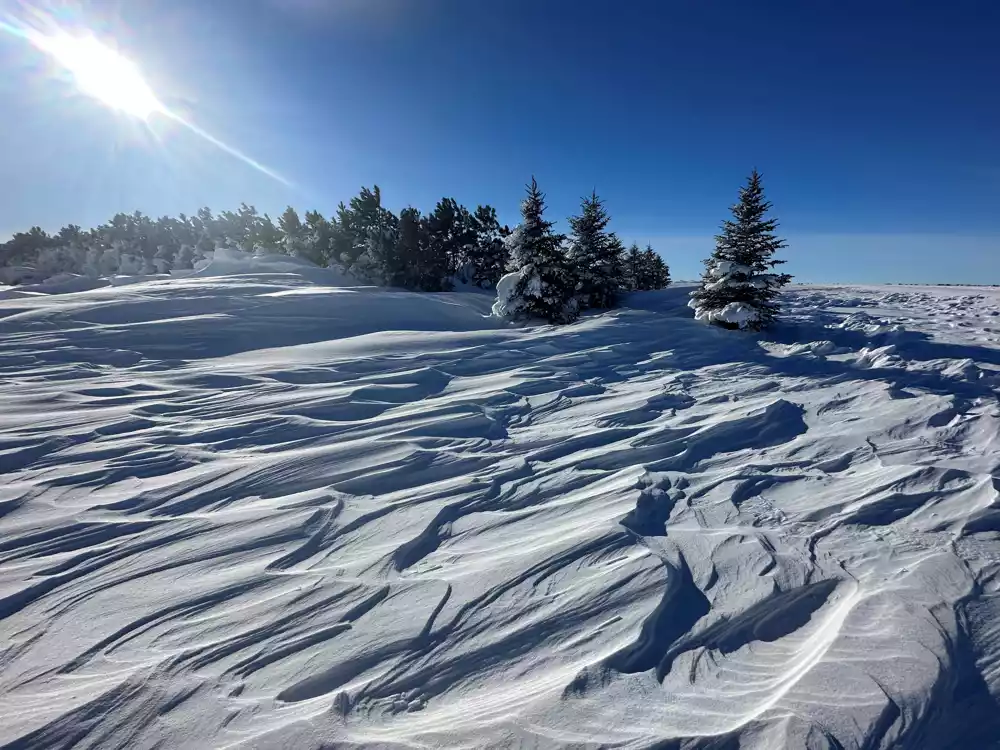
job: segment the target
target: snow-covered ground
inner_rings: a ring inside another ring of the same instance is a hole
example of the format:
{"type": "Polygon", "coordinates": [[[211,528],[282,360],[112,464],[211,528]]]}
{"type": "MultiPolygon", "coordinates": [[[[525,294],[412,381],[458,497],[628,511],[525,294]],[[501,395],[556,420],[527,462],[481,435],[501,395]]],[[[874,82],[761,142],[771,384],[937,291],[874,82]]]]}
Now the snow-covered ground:
{"type": "Polygon", "coordinates": [[[631,747],[694,748],[981,748],[1000,742],[1000,438],[1000,290],[951,287],[794,287],[784,296],[790,315],[779,329],[756,337],[693,322],[683,287],[632,296],[628,307],[565,327],[514,328],[488,317],[492,298],[477,294],[424,295],[338,286],[335,279],[287,268],[243,275],[236,265],[182,279],[157,279],[90,290],[13,288],[0,293],[0,741],[7,748],[631,747]]]}

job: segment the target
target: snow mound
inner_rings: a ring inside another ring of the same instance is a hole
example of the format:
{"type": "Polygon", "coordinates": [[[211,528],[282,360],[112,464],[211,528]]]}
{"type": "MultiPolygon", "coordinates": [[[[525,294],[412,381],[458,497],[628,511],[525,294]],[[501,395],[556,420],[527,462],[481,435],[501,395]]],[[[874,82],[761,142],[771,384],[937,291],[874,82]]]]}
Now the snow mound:
{"type": "Polygon", "coordinates": [[[282,254],[253,255],[236,249],[220,247],[215,250],[211,258],[201,263],[191,276],[201,278],[223,276],[265,274],[294,274],[306,279],[313,283],[328,286],[352,286],[356,284],[342,273],[330,268],[322,268],[305,259],[282,254]]]}
{"type": "Polygon", "coordinates": [[[498,283],[496,300],[491,308],[493,316],[511,318],[516,316],[523,309],[523,300],[515,294],[516,289],[522,279],[521,271],[516,271],[504,275],[498,283]]]}
{"type": "Polygon", "coordinates": [[[153,281],[160,281],[172,279],[176,277],[171,273],[165,273],[163,274],[139,275],[111,275],[107,280],[111,286],[126,286],[153,281]]]}
{"type": "Polygon", "coordinates": [[[21,266],[0,266],[0,284],[9,285],[32,284],[42,283],[46,275],[33,267],[21,266]]]}
{"type": "Polygon", "coordinates": [[[68,273],[61,273],[49,277],[38,283],[32,283],[20,284],[17,288],[18,292],[46,295],[55,295],[70,294],[92,290],[107,286],[110,282],[106,279],[97,279],[83,275],[68,273]]]}
{"type": "Polygon", "coordinates": [[[894,324],[889,320],[873,316],[863,312],[858,312],[850,315],[841,322],[837,327],[846,330],[860,331],[871,337],[899,334],[905,333],[905,327],[900,324],[894,324]]]}

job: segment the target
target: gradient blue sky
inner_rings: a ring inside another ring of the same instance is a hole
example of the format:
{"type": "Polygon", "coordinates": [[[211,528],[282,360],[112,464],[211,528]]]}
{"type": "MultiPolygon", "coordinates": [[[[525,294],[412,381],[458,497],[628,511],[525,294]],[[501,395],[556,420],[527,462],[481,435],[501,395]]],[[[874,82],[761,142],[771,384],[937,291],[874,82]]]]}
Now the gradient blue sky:
{"type": "MultiPolygon", "coordinates": [[[[525,181],[534,173],[548,196],[552,217],[563,220],[593,187],[605,198],[619,235],[655,244],[680,277],[695,277],[742,179],[756,165],[790,243],[787,268],[804,281],[1000,282],[1000,2],[889,0],[686,0],[495,0],[94,0],[81,4],[55,0],[66,25],[87,25],[118,44],[142,69],[161,98],[181,115],[289,179],[286,187],[173,123],[154,122],[151,130],[82,96],[23,40],[0,34],[0,185],[0,231],[4,236],[37,223],[51,230],[69,222],[90,226],[124,210],[155,215],[234,207],[244,200],[276,215],[288,204],[330,212],[364,185],[379,184],[391,209],[411,204],[427,210],[444,194],[467,204],[490,203],[513,225],[525,181]]],[[[23,0],[0,0],[0,9],[15,13],[23,0]]]]}

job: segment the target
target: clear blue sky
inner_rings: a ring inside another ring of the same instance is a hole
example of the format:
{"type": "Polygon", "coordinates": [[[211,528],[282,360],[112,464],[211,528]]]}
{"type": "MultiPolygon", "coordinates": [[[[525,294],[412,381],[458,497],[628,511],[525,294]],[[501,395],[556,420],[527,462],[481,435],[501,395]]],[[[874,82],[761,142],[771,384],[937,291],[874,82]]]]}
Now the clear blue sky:
{"type": "MultiPolygon", "coordinates": [[[[145,126],[82,96],[31,47],[8,34],[0,37],[0,169],[5,187],[0,206],[0,231],[5,235],[37,223],[51,230],[70,222],[91,226],[119,211],[141,210],[152,215],[235,207],[242,200],[275,214],[288,204],[330,212],[364,185],[380,184],[388,206],[430,208],[444,194],[467,204],[490,203],[513,224],[524,183],[534,173],[548,195],[552,218],[564,219],[593,187],[605,198],[619,235],[655,243],[680,277],[694,277],[742,179],[756,165],[789,240],[789,269],[804,281],[1000,281],[1000,4],[993,0],[788,0],[784,2],[632,0],[203,0],[91,1],[72,14],[60,0],[64,22],[88,25],[123,47],[168,105],[210,133],[288,178],[291,188],[273,180],[175,124],[145,126]]],[[[0,0],[0,9],[13,10],[16,0],[0,0]]]]}

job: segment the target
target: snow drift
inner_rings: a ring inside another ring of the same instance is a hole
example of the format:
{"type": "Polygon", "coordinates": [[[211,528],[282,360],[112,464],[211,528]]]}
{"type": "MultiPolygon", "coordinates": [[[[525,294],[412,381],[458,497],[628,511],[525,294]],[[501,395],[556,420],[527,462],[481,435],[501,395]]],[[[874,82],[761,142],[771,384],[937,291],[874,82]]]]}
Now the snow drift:
{"type": "Polygon", "coordinates": [[[970,290],[801,287],[784,295],[789,323],[759,337],[702,326],[689,317],[682,288],[633,296],[630,307],[557,328],[510,328],[492,316],[486,294],[421,295],[342,285],[309,269],[221,258],[194,277],[0,300],[0,645],[0,723],[4,747],[738,747],[989,747],[1000,741],[1000,504],[997,388],[1000,293],[970,290]]]}

